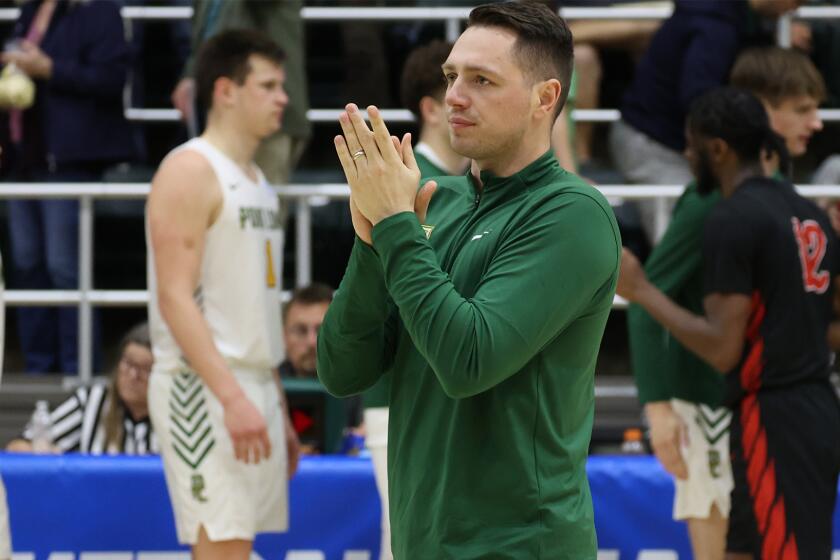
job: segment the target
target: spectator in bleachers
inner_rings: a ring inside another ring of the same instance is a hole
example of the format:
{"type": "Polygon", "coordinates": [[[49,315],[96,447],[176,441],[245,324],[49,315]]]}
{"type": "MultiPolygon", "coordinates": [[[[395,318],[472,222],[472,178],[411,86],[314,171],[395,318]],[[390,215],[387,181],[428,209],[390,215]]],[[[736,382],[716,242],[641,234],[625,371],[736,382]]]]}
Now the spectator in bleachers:
{"type": "MultiPolygon", "coordinates": [[[[52,428],[51,433],[54,451],[59,453],[74,452],[94,454],[118,454],[141,455],[158,453],[158,444],[149,421],[147,391],[148,381],[153,361],[148,325],[143,323],[131,329],[124,337],[119,346],[119,361],[107,382],[96,383],[88,387],[80,387],[66,400],[51,411],[52,428]]],[[[18,452],[29,452],[33,450],[30,431],[28,426],[20,438],[9,443],[7,450],[18,452]]]]}
{"type": "MultiPolygon", "coordinates": [[[[840,22],[836,19],[830,18],[825,20],[803,21],[794,21],[791,25],[791,46],[795,47],[807,54],[812,60],[821,73],[826,84],[827,94],[824,104],[828,107],[835,108],[840,106],[840,61],[836,55],[840,50],[840,22]]],[[[837,0],[819,3],[839,6],[837,0]]]]}
{"type": "MultiPolygon", "coordinates": [[[[317,335],[334,293],[332,288],[322,283],[313,283],[305,287],[296,289],[283,311],[283,334],[286,358],[277,369],[282,378],[293,378],[317,380],[316,365],[317,335]]],[[[310,428],[313,420],[311,406],[299,407],[295,401],[294,396],[288,396],[290,417],[300,439],[303,454],[311,454],[330,450],[322,449],[324,442],[313,440],[310,428]]],[[[352,430],[361,424],[361,399],[358,395],[343,399],[346,410],[346,428],[352,430]]]]}
{"type": "MultiPolygon", "coordinates": [[[[610,135],[610,151],[615,164],[628,182],[647,184],[686,184],[692,179],[691,172],[682,152],[685,146],[684,123],[687,110],[692,101],[705,92],[724,83],[739,51],[752,44],[773,44],[775,26],[767,27],[778,17],[798,7],[804,0],[676,0],[673,14],[655,34],[647,51],[640,61],[634,79],[621,104],[621,120],[613,124],[610,135]]],[[[639,205],[643,227],[651,243],[657,242],[665,230],[655,223],[655,200],[639,205]]]]}
{"type": "Polygon", "coordinates": [[[283,335],[286,354],[286,358],[278,367],[280,375],[285,378],[308,378],[317,379],[316,368],[316,353],[318,332],[329,305],[332,300],[333,290],[328,286],[318,283],[314,283],[306,287],[295,290],[290,301],[285,305],[283,313],[283,335]]]}
{"type": "MultiPolygon", "coordinates": [[[[599,109],[601,100],[602,80],[604,73],[604,54],[620,54],[622,62],[633,65],[645,50],[653,34],[660,26],[662,22],[656,19],[646,20],[629,20],[579,19],[568,22],[574,38],[574,49],[575,71],[573,80],[574,96],[574,109],[599,109]]],[[[586,166],[591,163],[593,155],[593,137],[597,123],[589,122],[577,122],[569,126],[571,147],[576,166],[586,166]]],[[[553,0],[553,7],[557,9],[564,7],[620,6],[629,0],[553,0]]],[[[563,160],[558,153],[558,160],[563,164],[563,160]]],[[[564,111],[572,107],[567,103],[564,111]]],[[[567,169],[576,170],[563,165],[567,169]]]]}
{"type": "Polygon", "coordinates": [[[196,53],[203,42],[221,31],[234,28],[244,28],[262,31],[276,42],[286,55],[284,66],[285,81],[283,86],[289,97],[289,103],[284,112],[281,129],[264,140],[256,153],[255,161],[272,185],[287,183],[311,136],[311,125],[307,118],[308,102],[306,77],[304,65],[304,30],[301,16],[302,0],[193,0],[192,56],[188,59],[181,79],[172,93],[172,103],[180,111],[195,135],[200,132],[198,124],[189,125],[203,119],[195,110],[195,81],[193,74],[196,53]]]}
{"type": "MultiPolygon", "coordinates": [[[[77,1],[65,0],[33,0],[23,5],[12,35],[1,57],[3,64],[13,64],[35,82],[35,104],[26,110],[12,109],[6,113],[8,123],[0,127],[4,139],[2,152],[4,177],[8,180],[43,182],[98,182],[107,166],[133,157],[133,143],[122,100],[129,59],[118,3],[108,0],[77,1]]],[[[12,279],[16,288],[78,290],[78,270],[79,202],[74,199],[39,199],[35,200],[12,200],[8,203],[11,246],[12,279]]],[[[77,372],[77,310],[74,306],[57,309],[30,308],[18,310],[18,331],[25,358],[25,371],[39,373],[58,371],[71,374],[77,372]]]]}
{"type": "MultiPolygon", "coordinates": [[[[723,377],[678,341],[644,309],[634,304],[628,309],[628,327],[633,370],[650,429],[651,444],[662,465],[677,478],[674,518],[687,520],[694,556],[700,560],[723,560],[730,505],[729,495],[733,484],[729,455],[729,426],[732,415],[722,405],[724,394],[723,377]]],[[[816,109],[825,95],[825,86],[818,71],[807,57],[793,50],[776,47],[748,49],[737,60],[732,71],[731,83],[756,95],[765,107],[773,130],[783,138],[789,154],[795,157],[805,154],[810,136],[822,127],[816,109]]],[[[667,231],[646,262],[645,268],[649,281],[682,306],[698,314],[703,311],[702,234],[706,218],[721,198],[718,190],[702,197],[693,181],[677,203],[667,231]]],[[[784,176],[777,160],[773,170],[781,180],[784,176]]]]}

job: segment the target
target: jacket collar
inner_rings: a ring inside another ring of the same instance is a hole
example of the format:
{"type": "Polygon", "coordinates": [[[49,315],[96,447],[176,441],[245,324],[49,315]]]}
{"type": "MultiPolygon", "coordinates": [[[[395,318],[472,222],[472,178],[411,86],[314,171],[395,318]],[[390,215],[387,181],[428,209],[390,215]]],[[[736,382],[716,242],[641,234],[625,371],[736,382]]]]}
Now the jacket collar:
{"type": "Polygon", "coordinates": [[[506,177],[500,177],[489,171],[480,171],[481,188],[469,169],[466,174],[468,181],[475,193],[480,195],[482,199],[489,197],[493,199],[506,199],[537,184],[542,184],[547,176],[560,172],[561,168],[551,149],[516,173],[506,177]]]}

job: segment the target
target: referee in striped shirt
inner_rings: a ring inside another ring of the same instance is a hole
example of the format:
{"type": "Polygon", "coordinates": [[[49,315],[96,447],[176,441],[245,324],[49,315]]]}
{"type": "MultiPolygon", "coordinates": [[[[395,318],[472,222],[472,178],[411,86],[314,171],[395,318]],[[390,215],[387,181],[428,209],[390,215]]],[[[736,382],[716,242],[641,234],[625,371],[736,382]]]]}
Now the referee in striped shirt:
{"type": "MultiPolygon", "coordinates": [[[[120,345],[120,359],[109,381],[78,388],[70,397],[51,412],[53,445],[57,453],[74,452],[93,454],[118,454],[141,455],[158,453],[158,446],[148,417],[147,384],[153,361],[148,326],[145,322],[131,329],[125,336],[120,345]]],[[[28,425],[21,437],[10,442],[7,449],[11,451],[32,452],[30,429],[28,425]]]]}

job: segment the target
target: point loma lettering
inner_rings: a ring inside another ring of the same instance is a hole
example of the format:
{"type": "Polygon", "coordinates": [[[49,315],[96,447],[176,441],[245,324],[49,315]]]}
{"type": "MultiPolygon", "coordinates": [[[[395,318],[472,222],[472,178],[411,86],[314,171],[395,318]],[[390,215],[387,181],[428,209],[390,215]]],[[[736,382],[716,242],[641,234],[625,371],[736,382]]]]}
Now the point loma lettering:
{"type": "Polygon", "coordinates": [[[239,207],[239,221],[241,230],[249,227],[253,229],[281,229],[281,220],[280,213],[271,209],[256,207],[239,207]]]}

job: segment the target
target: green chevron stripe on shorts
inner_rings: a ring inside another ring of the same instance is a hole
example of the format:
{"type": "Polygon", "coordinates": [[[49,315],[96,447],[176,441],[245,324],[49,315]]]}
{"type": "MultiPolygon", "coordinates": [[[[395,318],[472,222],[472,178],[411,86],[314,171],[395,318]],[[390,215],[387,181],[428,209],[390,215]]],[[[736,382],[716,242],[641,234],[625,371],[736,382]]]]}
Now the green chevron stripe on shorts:
{"type": "Polygon", "coordinates": [[[701,404],[695,409],[699,412],[695,417],[696,422],[701,429],[705,438],[711,446],[715,444],[729,431],[732,416],[731,411],[725,408],[712,408],[706,405],[701,404]]]}
{"type": "Polygon", "coordinates": [[[196,470],[215,444],[203,391],[203,385],[194,373],[187,371],[182,371],[175,375],[171,388],[169,401],[170,411],[170,433],[173,439],[172,445],[175,452],[191,469],[196,470]]]}

